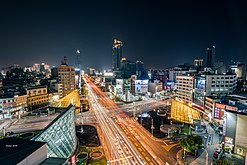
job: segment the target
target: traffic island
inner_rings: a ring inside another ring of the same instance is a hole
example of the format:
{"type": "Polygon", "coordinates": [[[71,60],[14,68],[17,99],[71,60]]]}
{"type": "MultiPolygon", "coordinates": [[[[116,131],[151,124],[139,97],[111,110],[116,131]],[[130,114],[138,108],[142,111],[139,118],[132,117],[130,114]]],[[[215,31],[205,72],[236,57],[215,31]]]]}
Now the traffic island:
{"type": "Polygon", "coordinates": [[[82,161],[86,160],[88,157],[88,153],[87,152],[83,152],[81,153],[77,156],[77,160],[78,159],[82,161]]]}
{"type": "Polygon", "coordinates": [[[99,160],[103,157],[103,153],[101,151],[97,150],[98,151],[94,151],[90,153],[90,156],[92,160],[99,160]]]}

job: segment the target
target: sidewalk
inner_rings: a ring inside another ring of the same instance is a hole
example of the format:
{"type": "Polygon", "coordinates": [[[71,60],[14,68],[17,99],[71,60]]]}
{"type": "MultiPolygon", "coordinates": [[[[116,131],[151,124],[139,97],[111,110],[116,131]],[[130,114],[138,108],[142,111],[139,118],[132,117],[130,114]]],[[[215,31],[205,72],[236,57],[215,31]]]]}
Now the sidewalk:
{"type": "Polygon", "coordinates": [[[240,165],[245,163],[245,159],[244,156],[236,155],[238,154],[232,154],[234,153],[230,154],[225,152],[224,155],[224,159],[230,161],[230,162],[234,162],[235,164],[239,164],[240,165]]]}
{"type": "Polygon", "coordinates": [[[203,150],[202,148],[202,152],[199,157],[195,159],[192,163],[189,164],[191,165],[205,165],[206,164],[206,160],[208,161],[208,165],[210,165],[213,161],[213,155],[215,151],[219,146],[220,145],[219,142],[220,142],[219,140],[219,136],[208,123],[207,121],[204,121],[205,125],[206,123],[206,128],[208,133],[211,137],[210,142],[209,140],[209,145],[206,144],[204,151],[203,150]]]}
{"type": "Polygon", "coordinates": [[[16,119],[12,120],[14,119],[10,120],[5,120],[1,121],[0,128],[0,132],[1,136],[3,133],[3,129],[5,129],[6,132],[6,128],[8,128],[12,123],[18,121],[16,119]]]}
{"type": "Polygon", "coordinates": [[[185,164],[183,160],[182,153],[183,153],[183,149],[182,149],[178,151],[176,156],[177,160],[177,163],[176,164],[180,165],[184,165],[185,164]]]}

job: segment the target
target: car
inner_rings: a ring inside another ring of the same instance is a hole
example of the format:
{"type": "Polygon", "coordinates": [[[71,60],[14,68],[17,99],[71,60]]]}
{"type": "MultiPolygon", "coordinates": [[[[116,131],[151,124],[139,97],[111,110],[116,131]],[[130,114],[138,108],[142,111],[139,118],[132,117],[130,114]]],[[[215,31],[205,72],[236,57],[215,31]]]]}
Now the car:
{"type": "Polygon", "coordinates": [[[215,152],[216,152],[220,153],[222,149],[220,148],[222,147],[218,147],[215,152]]]}
{"type": "Polygon", "coordinates": [[[218,131],[217,129],[218,134],[222,135],[223,133],[223,127],[218,127],[218,131]]]}
{"type": "Polygon", "coordinates": [[[213,157],[217,159],[219,155],[219,153],[215,151],[213,157]]]}
{"type": "Polygon", "coordinates": [[[40,117],[47,117],[49,115],[45,114],[40,114],[40,117]]]}
{"type": "Polygon", "coordinates": [[[13,132],[7,132],[6,135],[9,136],[13,135],[15,133],[13,132]]]}

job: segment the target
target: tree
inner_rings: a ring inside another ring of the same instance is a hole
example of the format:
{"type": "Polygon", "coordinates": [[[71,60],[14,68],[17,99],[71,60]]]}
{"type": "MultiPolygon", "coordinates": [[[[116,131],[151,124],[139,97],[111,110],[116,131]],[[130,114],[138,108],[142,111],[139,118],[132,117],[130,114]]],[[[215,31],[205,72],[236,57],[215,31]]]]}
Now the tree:
{"type": "Polygon", "coordinates": [[[185,139],[183,139],[179,140],[179,145],[189,153],[194,153],[196,156],[196,152],[198,148],[198,146],[201,146],[203,142],[201,137],[197,135],[197,136],[190,135],[185,139]]]}
{"type": "Polygon", "coordinates": [[[229,161],[225,160],[218,160],[213,164],[216,165],[233,165],[233,163],[229,161]]]}
{"type": "Polygon", "coordinates": [[[88,92],[85,85],[84,84],[81,88],[81,91],[82,95],[86,95],[85,96],[89,93],[88,92]]]}

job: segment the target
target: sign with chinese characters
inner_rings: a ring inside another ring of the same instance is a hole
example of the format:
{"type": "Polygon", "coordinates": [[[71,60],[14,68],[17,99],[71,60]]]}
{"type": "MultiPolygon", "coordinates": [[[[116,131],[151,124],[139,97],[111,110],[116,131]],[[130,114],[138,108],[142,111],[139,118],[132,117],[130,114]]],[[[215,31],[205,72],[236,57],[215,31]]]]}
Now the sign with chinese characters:
{"type": "Polygon", "coordinates": [[[233,144],[233,138],[225,137],[225,143],[228,144],[233,144]]]}
{"type": "Polygon", "coordinates": [[[214,111],[214,118],[219,119],[223,119],[225,109],[225,105],[223,104],[216,103],[214,111]]]}
{"type": "Polygon", "coordinates": [[[237,107],[223,104],[217,103],[215,105],[214,114],[214,118],[219,119],[223,119],[223,118],[225,111],[226,110],[233,111],[237,111],[238,109],[237,107]]]}
{"type": "Polygon", "coordinates": [[[239,110],[238,109],[237,107],[233,107],[233,106],[226,105],[226,110],[235,111],[239,110]]]}

